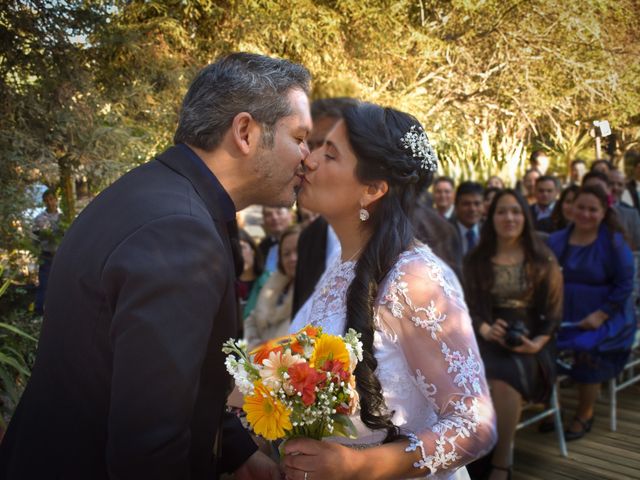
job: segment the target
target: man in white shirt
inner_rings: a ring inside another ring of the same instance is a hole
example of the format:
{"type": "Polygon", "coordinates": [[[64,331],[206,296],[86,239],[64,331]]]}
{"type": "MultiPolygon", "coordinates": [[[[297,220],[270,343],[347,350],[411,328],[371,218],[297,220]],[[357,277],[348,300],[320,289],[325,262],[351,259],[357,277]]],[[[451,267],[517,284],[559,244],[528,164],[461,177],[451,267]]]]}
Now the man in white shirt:
{"type": "Polygon", "coordinates": [[[58,209],[58,200],[54,190],[49,189],[44,192],[42,198],[46,208],[44,212],[40,213],[34,220],[33,232],[35,236],[40,250],[38,261],[38,287],[36,291],[36,297],[34,309],[35,313],[39,315],[43,314],[45,294],[46,292],[49,274],[55,253],[62,238],[62,231],[59,224],[60,220],[60,212],[58,209]]]}
{"type": "Polygon", "coordinates": [[[260,242],[259,247],[265,259],[265,270],[272,272],[277,269],[278,255],[278,243],[281,235],[292,223],[292,212],[290,208],[270,207],[263,207],[263,227],[265,231],[265,238],[260,242]]]}

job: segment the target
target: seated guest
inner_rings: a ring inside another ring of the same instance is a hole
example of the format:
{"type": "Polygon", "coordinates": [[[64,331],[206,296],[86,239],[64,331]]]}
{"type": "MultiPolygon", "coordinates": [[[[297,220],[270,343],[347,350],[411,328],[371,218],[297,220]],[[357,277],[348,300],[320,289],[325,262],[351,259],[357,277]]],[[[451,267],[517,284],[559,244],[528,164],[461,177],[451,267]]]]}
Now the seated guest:
{"type": "Polygon", "coordinates": [[[504,182],[501,177],[494,175],[487,180],[486,184],[486,188],[489,189],[494,188],[500,190],[505,188],[505,186],[504,182]]]}
{"type": "Polygon", "coordinates": [[[568,184],[568,186],[573,185],[581,185],[583,177],[586,173],[586,162],[580,159],[576,159],[571,162],[570,167],[570,174],[568,184]]]}
{"type": "Polygon", "coordinates": [[[558,259],[563,271],[564,283],[564,301],[563,324],[558,334],[557,345],[559,350],[565,350],[573,354],[572,366],[568,369],[561,367],[576,383],[578,388],[578,405],[573,419],[565,432],[566,440],[574,440],[580,438],[590,431],[594,420],[594,406],[599,394],[600,384],[618,375],[626,362],[635,335],[636,323],[631,298],[634,273],[633,257],[615,213],[609,206],[607,194],[599,185],[588,185],[586,181],[575,198],[573,224],[549,236],[548,243],[558,259]]]}
{"type": "Polygon", "coordinates": [[[535,184],[535,192],[536,202],[531,207],[531,211],[534,223],[535,229],[541,231],[549,233],[553,228],[552,223],[550,218],[558,195],[559,183],[555,177],[546,175],[538,178],[535,184]]]}
{"type": "Polygon", "coordinates": [[[238,233],[243,262],[243,270],[236,282],[236,286],[238,299],[243,310],[243,319],[245,319],[254,308],[260,290],[265,283],[269,276],[268,272],[264,273],[264,260],[261,253],[252,237],[245,230],[240,229],[238,233]]]}
{"type": "Polygon", "coordinates": [[[562,275],[553,254],[544,244],[534,230],[525,200],[516,190],[509,189],[498,192],[491,205],[487,220],[483,225],[479,245],[464,260],[464,280],[466,296],[497,415],[498,442],[491,458],[492,470],[487,478],[495,480],[510,477],[513,440],[520,417],[522,401],[547,401],[555,379],[555,343],[553,335],[561,320],[562,306],[562,275]]]}
{"type": "Polygon", "coordinates": [[[496,194],[504,188],[490,187],[489,186],[484,190],[483,201],[483,214],[482,221],[484,221],[488,215],[489,209],[496,194]]]}
{"type": "Polygon", "coordinates": [[[626,188],[627,182],[625,174],[623,171],[616,169],[612,169],[608,175],[608,182],[612,196],[614,201],[614,205],[620,205],[624,207],[628,207],[633,208],[633,201],[626,188]]]}
{"type": "Polygon", "coordinates": [[[613,164],[608,160],[603,159],[599,159],[592,162],[590,172],[598,172],[602,173],[606,175],[614,168],[613,164]]]}
{"type": "Polygon", "coordinates": [[[583,181],[583,185],[596,185],[603,189],[607,195],[610,204],[617,215],[620,223],[626,234],[626,237],[632,250],[637,250],[640,246],[640,214],[633,208],[615,201],[610,185],[608,176],[598,171],[592,171],[585,175],[583,181]]]}
{"type": "Polygon", "coordinates": [[[480,183],[469,181],[465,181],[460,184],[456,190],[454,207],[455,205],[454,215],[448,220],[456,227],[459,237],[463,256],[475,247],[479,238],[481,222],[483,211],[483,197],[484,189],[480,183]]]}
{"type": "Polygon", "coordinates": [[[284,207],[263,207],[263,228],[265,232],[265,236],[259,244],[259,248],[265,260],[265,270],[269,272],[276,271],[278,255],[277,255],[279,238],[282,234],[292,223],[292,213],[291,209],[284,207]]]}
{"type": "Polygon", "coordinates": [[[630,150],[625,153],[624,159],[625,163],[632,170],[632,179],[627,184],[627,190],[626,195],[621,199],[624,201],[632,205],[640,214],[640,150],[630,150]]]}
{"type": "Polygon", "coordinates": [[[558,201],[557,201],[551,214],[552,232],[567,227],[573,218],[573,204],[576,194],[580,187],[577,185],[570,185],[563,190],[558,201]]]}
{"type": "Polygon", "coordinates": [[[454,210],[454,192],[455,188],[453,178],[443,176],[435,180],[432,188],[433,194],[433,204],[436,211],[444,218],[448,220],[452,217],[454,210]]]}
{"type": "Polygon", "coordinates": [[[539,171],[535,169],[530,169],[526,171],[520,184],[521,190],[523,195],[527,201],[528,205],[532,205],[536,202],[535,191],[535,184],[537,180],[541,175],[539,171]]]}
{"type": "Polygon", "coordinates": [[[296,225],[290,227],[281,235],[278,247],[278,261],[277,270],[272,273],[260,291],[255,307],[245,321],[244,328],[244,338],[249,342],[249,348],[253,348],[267,341],[287,334],[292,315],[293,287],[293,281],[295,276],[297,259],[297,244],[300,231],[300,227],[296,225]]]}
{"type": "Polygon", "coordinates": [[[457,229],[440,215],[431,207],[424,203],[418,202],[413,211],[411,221],[415,236],[418,240],[429,246],[437,256],[443,260],[449,265],[459,278],[461,278],[462,266],[462,249],[457,229]]]}

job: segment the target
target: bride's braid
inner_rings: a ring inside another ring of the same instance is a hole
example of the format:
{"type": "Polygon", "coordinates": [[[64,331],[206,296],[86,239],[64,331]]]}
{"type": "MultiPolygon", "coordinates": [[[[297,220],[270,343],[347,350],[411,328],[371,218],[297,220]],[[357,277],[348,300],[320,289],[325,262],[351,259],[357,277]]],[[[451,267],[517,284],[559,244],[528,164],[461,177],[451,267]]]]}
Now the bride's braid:
{"type": "Polygon", "coordinates": [[[378,377],[374,374],[377,367],[377,361],[373,353],[374,325],[373,313],[379,285],[398,259],[399,255],[410,247],[414,237],[409,218],[419,192],[428,186],[433,176],[433,165],[428,165],[422,155],[415,155],[415,150],[403,140],[413,127],[422,131],[419,122],[412,116],[390,108],[384,108],[370,104],[361,104],[345,109],[344,118],[350,143],[357,157],[356,175],[362,183],[384,179],[388,184],[388,192],[370,207],[370,218],[366,223],[366,228],[371,229],[372,234],[357,263],[354,278],[347,292],[347,328],[352,328],[361,333],[363,345],[363,362],[359,363],[355,371],[361,407],[361,418],[364,424],[372,429],[387,429],[387,441],[397,435],[398,431],[391,421],[392,412],[387,412],[378,377]]]}

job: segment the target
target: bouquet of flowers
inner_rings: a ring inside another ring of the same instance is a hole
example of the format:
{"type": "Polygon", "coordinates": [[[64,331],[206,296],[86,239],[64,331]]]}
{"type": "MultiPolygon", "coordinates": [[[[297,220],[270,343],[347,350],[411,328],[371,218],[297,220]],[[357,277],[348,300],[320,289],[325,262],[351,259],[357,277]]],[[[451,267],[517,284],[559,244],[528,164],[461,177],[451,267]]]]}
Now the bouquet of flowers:
{"type": "Polygon", "coordinates": [[[319,440],[324,437],[336,435],[355,438],[355,429],[348,416],[358,410],[359,399],[356,389],[354,371],[358,361],[362,361],[362,344],[359,339],[360,335],[351,328],[343,337],[323,333],[321,328],[307,326],[295,334],[270,341],[248,353],[246,341],[229,339],[223,346],[223,352],[227,354],[226,366],[244,397],[243,409],[249,424],[255,433],[268,440],[285,439],[302,436],[319,440]]]}

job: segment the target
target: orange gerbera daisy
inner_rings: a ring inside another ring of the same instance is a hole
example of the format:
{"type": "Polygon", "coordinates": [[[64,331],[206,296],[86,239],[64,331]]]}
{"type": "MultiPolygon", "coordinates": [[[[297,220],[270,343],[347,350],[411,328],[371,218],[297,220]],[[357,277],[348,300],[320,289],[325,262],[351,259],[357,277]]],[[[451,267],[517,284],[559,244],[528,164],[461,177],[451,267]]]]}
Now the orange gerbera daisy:
{"type": "Polygon", "coordinates": [[[303,351],[302,346],[298,344],[297,340],[295,339],[295,335],[288,335],[267,341],[250,352],[250,355],[253,356],[253,360],[255,364],[262,365],[263,360],[267,359],[271,353],[283,352],[288,345],[293,354],[301,354],[303,351]]]}
{"type": "Polygon", "coordinates": [[[309,324],[299,331],[298,333],[302,333],[303,332],[307,334],[307,336],[311,337],[312,338],[316,338],[320,332],[320,329],[309,324]]]}
{"type": "Polygon", "coordinates": [[[288,372],[291,384],[296,391],[300,393],[304,405],[309,406],[315,402],[316,398],[315,387],[326,379],[325,375],[315,369],[310,367],[306,362],[300,362],[289,367],[288,372]]]}
{"type": "Polygon", "coordinates": [[[350,356],[342,338],[338,336],[324,334],[316,339],[313,353],[310,359],[310,365],[315,368],[323,368],[326,361],[341,362],[344,370],[348,370],[350,363],[350,356]]]}
{"type": "Polygon", "coordinates": [[[256,381],[253,395],[245,397],[243,408],[247,415],[247,419],[256,434],[260,435],[268,440],[275,440],[284,437],[285,432],[292,429],[292,425],[290,419],[291,411],[281,402],[278,399],[271,396],[269,391],[260,381],[256,381]]]}

